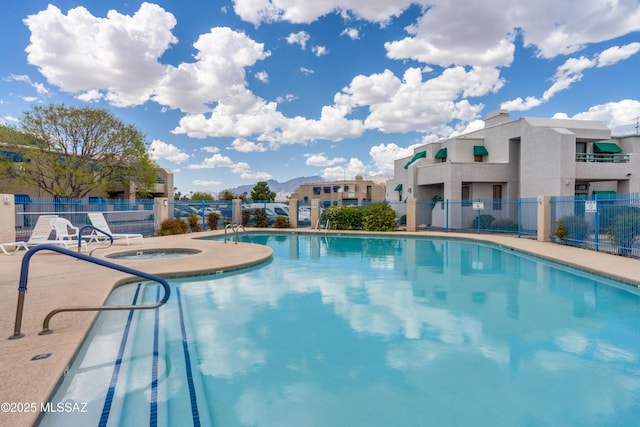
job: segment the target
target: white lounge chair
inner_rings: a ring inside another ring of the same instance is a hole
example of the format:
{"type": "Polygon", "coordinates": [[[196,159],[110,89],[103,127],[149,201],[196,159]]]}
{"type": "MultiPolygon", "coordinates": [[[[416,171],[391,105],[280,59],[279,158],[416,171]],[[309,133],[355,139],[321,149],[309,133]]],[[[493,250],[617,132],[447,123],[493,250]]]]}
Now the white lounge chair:
{"type": "Polygon", "coordinates": [[[6,254],[10,255],[22,248],[23,249],[27,250],[31,247],[42,244],[52,244],[64,247],[68,249],[73,245],[67,241],[60,241],[48,238],[53,230],[55,220],[59,217],[56,215],[40,215],[37,220],[35,225],[28,240],[16,242],[0,244],[0,249],[6,254]],[[12,246],[16,249],[12,252],[7,251],[7,248],[12,246]]]}
{"type": "MultiPolygon", "coordinates": [[[[114,240],[119,239],[125,239],[127,245],[129,245],[132,239],[140,239],[142,244],[144,242],[142,234],[132,233],[113,233],[110,228],[104,216],[101,212],[89,212],[88,215],[91,222],[93,226],[102,231],[112,236],[114,240]]],[[[95,231],[91,234],[90,242],[93,241],[104,240],[105,236],[102,234],[95,231]]]]}
{"type": "Polygon", "coordinates": [[[80,240],[82,248],[88,251],[88,247],[86,241],[82,240],[79,235],[79,228],[75,226],[68,220],[65,218],[59,217],[55,219],[53,227],[54,227],[57,241],[61,241],[67,243],[71,245],[77,246],[78,241],[80,240]]]}

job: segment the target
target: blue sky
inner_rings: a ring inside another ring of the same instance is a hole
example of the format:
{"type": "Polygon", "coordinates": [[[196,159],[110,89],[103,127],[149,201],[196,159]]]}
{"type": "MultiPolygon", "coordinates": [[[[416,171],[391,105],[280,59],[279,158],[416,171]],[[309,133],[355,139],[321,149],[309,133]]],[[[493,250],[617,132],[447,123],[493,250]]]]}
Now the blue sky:
{"type": "Polygon", "coordinates": [[[470,1],[348,0],[173,0],[152,2],[33,0],[7,3],[0,18],[0,122],[17,127],[22,114],[34,104],[61,103],[105,108],[124,121],[136,125],[147,137],[154,160],[175,172],[175,185],[183,194],[192,191],[214,192],[271,178],[281,182],[300,176],[320,175],[329,180],[351,178],[358,174],[381,180],[392,177],[394,159],[411,155],[415,146],[481,127],[485,114],[501,108],[510,110],[512,119],[524,116],[600,119],[617,134],[634,133],[640,110],[640,0],[592,1],[551,0],[525,1],[500,0],[470,1]]]}

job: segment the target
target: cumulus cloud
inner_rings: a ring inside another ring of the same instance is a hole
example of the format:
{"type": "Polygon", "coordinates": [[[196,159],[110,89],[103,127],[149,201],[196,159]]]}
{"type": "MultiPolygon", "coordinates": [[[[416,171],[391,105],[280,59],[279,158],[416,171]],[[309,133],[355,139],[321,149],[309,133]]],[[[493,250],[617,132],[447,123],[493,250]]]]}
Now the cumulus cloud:
{"type": "Polygon", "coordinates": [[[189,159],[191,157],[182,151],[177,147],[175,146],[156,139],[154,139],[151,144],[149,150],[150,156],[153,160],[157,160],[164,159],[177,164],[181,163],[189,159]]]}
{"type": "Polygon", "coordinates": [[[360,38],[360,34],[358,29],[354,28],[347,28],[339,35],[345,35],[352,39],[352,40],[356,40],[360,38]]]}
{"type": "Polygon", "coordinates": [[[263,152],[268,151],[264,144],[252,142],[247,140],[243,138],[236,138],[228,148],[236,151],[245,153],[252,152],[263,152]]]}
{"type": "Polygon", "coordinates": [[[203,169],[228,168],[234,173],[239,175],[241,179],[259,179],[264,180],[272,178],[271,174],[264,172],[256,172],[252,171],[250,165],[245,162],[233,162],[232,159],[217,153],[212,156],[205,159],[202,163],[189,165],[187,168],[192,170],[203,169]]]}
{"type": "Polygon", "coordinates": [[[314,46],[312,49],[312,51],[317,57],[327,55],[329,54],[329,49],[324,46],[314,46]]]}
{"type": "Polygon", "coordinates": [[[46,9],[23,20],[31,32],[30,44],[26,49],[28,62],[37,67],[50,83],[67,92],[83,92],[100,89],[108,101],[117,106],[139,105],[147,101],[164,75],[165,67],[158,63],[158,59],[170,45],[177,41],[171,31],[176,23],[175,17],[155,4],[143,3],[133,16],[125,16],[113,10],[109,11],[106,19],[94,17],[82,6],[71,9],[66,16],[56,6],[50,5],[46,9]]]}
{"type": "Polygon", "coordinates": [[[17,75],[11,74],[7,80],[11,81],[15,81],[25,83],[35,89],[37,93],[41,95],[45,95],[49,94],[48,89],[41,83],[33,82],[29,76],[25,75],[17,75]]]}
{"type": "Polygon", "coordinates": [[[344,163],[347,159],[340,157],[331,159],[326,157],[323,152],[316,154],[305,154],[306,160],[305,164],[310,166],[321,167],[325,167],[334,165],[340,163],[344,163]]]}
{"type": "Polygon", "coordinates": [[[300,31],[296,33],[291,33],[287,36],[286,40],[288,44],[296,44],[300,45],[301,49],[304,50],[306,49],[306,44],[310,38],[309,34],[305,31],[300,31]]]}
{"type": "Polygon", "coordinates": [[[324,179],[329,180],[334,180],[347,178],[347,179],[351,178],[352,179],[357,175],[366,175],[366,168],[364,163],[360,160],[356,158],[351,158],[348,163],[340,166],[328,167],[322,170],[321,175],[324,179]]]}
{"type": "Polygon", "coordinates": [[[266,71],[256,72],[255,77],[256,79],[264,83],[268,83],[269,79],[269,75],[266,71]]]}
{"type": "MultiPolygon", "coordinates": [[[[571,118],[581,120],[595,120],[602,121],[606,126],[610,128],[617,134],[632,133],[637,119],[640,115],[640,100],[625,99],[617,102],[611,102],[594,106],[587,111],[576,114],[571,118]]],[[[559,113],[555,117],[562,118],[559,113]]]]}
{"type": "Polygon", "coordinates": [[[601,67],[614,65],[620,61],[628,58],[640,51],[640,43],[631,43],[621,47],[614,46],[594,55],[591,59],[584,56],[577,58],[569,58],[561,65],[557,68],[550,87],[543,93],[542,97],[529,96],[524,99],[520,97],[502,103],[500,108],[512,111],[525,111],[543,104],[547,102],[555,95],[559,92],[569,89],[572,85],[582,79],[585,70],[596,67],[601,67]]]}
{"type": "Polygon", "coordinates": [[[369,153],[376,167],[377,173],[380,175],[391,177],[394,173],[394,160],[397,159],[410,156],[414,154],[414,149],[422,144],[414,144],[406,148],[401,147],[394,143],[384,144],[382,143],[371,147],[369,153]]]}

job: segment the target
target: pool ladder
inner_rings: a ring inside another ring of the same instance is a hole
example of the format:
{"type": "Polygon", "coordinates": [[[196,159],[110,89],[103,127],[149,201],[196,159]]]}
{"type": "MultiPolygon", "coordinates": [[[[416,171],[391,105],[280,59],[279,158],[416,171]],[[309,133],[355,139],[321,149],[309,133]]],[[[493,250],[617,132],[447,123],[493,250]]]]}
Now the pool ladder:
{"type": "Polygon", "coordinates": [[[105,267],[158,283],[164,287],[164,296],[157,304],[141,305],[86,306],[62,307],[53,310],[45,317],[40,335],[49,334],[53,332],[49,327],[50,319],[56,314],[61,312],[82,311],[132,310],[145,309],[153,309],[159,307],[168,301],[170,294],[170,287],[167,281],[160,277],[137,270],[80,253],[68,250],[55,245],[43,244],[28,250],[22,260],[18,292],[19,290],[14,329],[14,334],[8,339],[15,339],[25,337],[21,331],[21,327],[25,295],[27,290],[27,284],[30,258],[38,252],[44,250],[48,250],[56,252],[105,267]]]}
{"type": "Polygon", "coordinates": [[[249,235],[246,231],[244,225],[240,224],[228,224],[225,226],[224,235],[224,243],[227,243],[227,233],[228,229],[230,229],[234,232],[235,238],[235,244],[237,244],[239,240],[239,236],[238,231],[241,228],[247,238],[247,240],[250,244],[250,239],[249,235]]]}

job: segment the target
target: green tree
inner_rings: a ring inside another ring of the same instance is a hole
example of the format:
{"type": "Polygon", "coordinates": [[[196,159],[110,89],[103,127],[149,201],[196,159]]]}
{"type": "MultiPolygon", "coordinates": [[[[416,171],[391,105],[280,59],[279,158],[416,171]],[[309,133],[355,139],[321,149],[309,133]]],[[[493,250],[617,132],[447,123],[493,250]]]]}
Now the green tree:
{"type": "Polygon", "coordinates": [[[240,195],[236,195],[232,192],[229,190],[225,190],[219,194],[219,200],[230,201],[234,199],[240,199],[244,201],[247,201],[247,193],[245,192],[240,195]]]}
{"type": "Polygon", "coordinates": [[[269,187],[266,181],[259,181],[253,188],[251,192],[251,200],[256,201],[274,201],[275,199],[276,193],[272,191],[269,187]]]}
{"type": "Polygon", "coordinates": [[[34,186],[53,196],[81,198],[96,190],[103,194],[125,183],[133,183],[140,193],[151,191],[155,178],[154,164],[149,157],[144,136],[136,127],[124,123],[105,110],[86,107],[70,107],[52,104],[48,106],[35,106],[23,114],[20,131],[24,137],[13,137],[9,140],[3,140],[3,150],[11,153],[12,157],[4,156],[0,170],[1,178],[12,179],[17,183],[34,186]]]}
{"type": "Polygon", "coordinates": [[[202,201],[200,200],[209,201],[213,201],[214,199],[212,195],[208,193],[202,192],[196,192],[192,194],[191,199],[195,201],[195,200],[202,201]]]}

